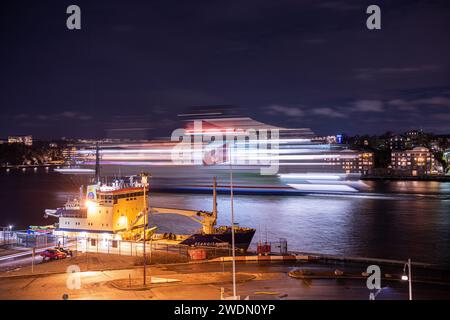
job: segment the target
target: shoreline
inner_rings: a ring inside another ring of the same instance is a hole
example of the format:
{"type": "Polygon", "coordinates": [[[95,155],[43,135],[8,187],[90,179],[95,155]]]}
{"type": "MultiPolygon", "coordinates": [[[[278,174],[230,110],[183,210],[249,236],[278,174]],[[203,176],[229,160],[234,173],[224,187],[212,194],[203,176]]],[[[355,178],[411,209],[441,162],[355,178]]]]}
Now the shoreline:
{"type": "Polygon", "coordinates": [[[361,180],[372,181],[425,181],[446,182],[450,182],[450,175],[446,175],[444,176],[363,176],[362,175],[361,180]]]}

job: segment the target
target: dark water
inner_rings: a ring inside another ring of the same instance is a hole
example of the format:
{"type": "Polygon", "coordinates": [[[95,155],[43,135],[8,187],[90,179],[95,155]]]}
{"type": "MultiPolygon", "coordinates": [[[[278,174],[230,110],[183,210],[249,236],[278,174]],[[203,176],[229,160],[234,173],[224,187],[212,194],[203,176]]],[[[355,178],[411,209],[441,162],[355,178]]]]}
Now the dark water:
{"type": "MultiPolygon", "coordinates": [[[[278,240],[278,238],[287,238],[289,249],[302,251],[398,259],[406,259],[410,257],[417,261],[450,265],[450,183],[426,182],[369,182],[372,192],[364,194],[347,196],[235,196],[235,216],[240,225],[254,227],[258,230],[253,242],[261,239],[278,240]]],[[[70,195],[77,195],[79,185],[87,182],[84,178],[41,173],[12,173],[0,173],[0,200],[2,204],[0,222],[2,226],[13,224],[16,228],[53,223],[54,219],[43,219],[44,208],[54,208],[62,205],[70,195]]],[[[151,205],[193,209],[212,210],[212,196],[204,194],[178,194],[152,193],[150,197],[151,205]]],[[[161,231],[184,232],[191,232],[199,227],[196,223],[185,217],[165,215],[152,217],[154,223],[159,226],[161,231]]],[[[219,213],[219,224],[230,224],[229,213],[229,196],[219,195],[218,203],[219,213]]]]}

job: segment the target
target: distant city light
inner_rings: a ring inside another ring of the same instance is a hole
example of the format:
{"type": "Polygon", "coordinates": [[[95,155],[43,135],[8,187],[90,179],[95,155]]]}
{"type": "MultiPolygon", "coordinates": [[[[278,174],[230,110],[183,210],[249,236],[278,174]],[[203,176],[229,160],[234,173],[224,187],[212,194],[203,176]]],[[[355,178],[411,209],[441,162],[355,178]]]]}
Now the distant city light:
{"type": "Polygon", "coordinates": [[[323,184],[313,184],[307,183],[309,184],[287,184],[291,187],[297,190],[303,191],[318,192],[357,192],[359,191],[350,186],[346,185],[323,184]]]}
{"type": "Polygon", "coordinates": [[[341,176],[337,175],[317,174],[311,174],[305,173],[307,174],[279,174],[280,178],[285,179],[304,179],[323,180],[337,180],[341,179],[341,176]]]}

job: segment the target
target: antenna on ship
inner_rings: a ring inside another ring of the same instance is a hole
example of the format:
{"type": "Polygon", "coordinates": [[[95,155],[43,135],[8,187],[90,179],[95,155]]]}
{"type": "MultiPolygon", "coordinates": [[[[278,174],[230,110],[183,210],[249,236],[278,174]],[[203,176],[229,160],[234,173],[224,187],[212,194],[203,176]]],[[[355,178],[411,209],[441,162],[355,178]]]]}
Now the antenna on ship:
{"type": "Polygon", "coordinates": [[[100,143],[96,142],[96,156],[95,173],[95,183],[97,183],[97,185],[100,181],[100,159],[99,144],[100,143]]]}

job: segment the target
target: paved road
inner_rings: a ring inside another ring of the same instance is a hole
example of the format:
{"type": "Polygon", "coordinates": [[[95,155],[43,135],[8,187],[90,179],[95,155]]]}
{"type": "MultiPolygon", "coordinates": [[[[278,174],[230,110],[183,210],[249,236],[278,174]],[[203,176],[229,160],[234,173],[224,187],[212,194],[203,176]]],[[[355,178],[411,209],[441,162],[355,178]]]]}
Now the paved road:
{"type": "MultiPolygon", "coordinates": [[[[122,280],[131,278],[134,282],[142,280],[142,268],[134,268],[121,270],[81,272],[81,288],[74,290],[67,288],[68,275],[63,273],[48,275],[7,278],[0,278],[0,299],[61,299],[64,293],[69,294],[69,299],[219,299],[222,286],[227,295],[231,295],[231,264],[213,263],[204,264],[150,267],[149,272],[153,277],[175,279],[179,282],[152,285],[151,290],[120,290],[112,285],[112,281],[122,280]]],[[[290,278],[287,272],[303,264],[295,263],[263,264],[251,263],[239,264],[237,268],[239,275],[244,276],[252,275],[253,280],[238,283],[238,294],[244,297],[248,296],[252,299],[369,299],[369,292],[363,279],[359,280],[332,279],[328,280],[301,280],[290,278]]],[[[418,299],[450,299],[450,286],[444,285],[414,284],[414,297],[418,299]]],[[[384,289],[377,295],[377,299],[408,299],[408,284],[397,281],[382,283],[384,289]]],[[[44,267],[57,266],[72,263],[68,260],[47,263],[44,267]]]]}
{"type": "MultiPolygon", "coordinates": [[[[297,262],[298,263],[261,264],[251,263],[237,264],[237,271],[241,272],[257,274],[262,274],[262,279],[268,273],[277,275],[276,279],[269,279],[261,281],[253,281],[239,284],[240,294],[249,296],[255,299],[255,291],[261,290],[280,293],[271,295],[271,299],[278,299],[286,294],[285,299],[368,299],[370,292],[367,288],[365,279],[357,279],[353,280],[341,279],[331,279],[327,280],[323,279],[303,280],[294,279],[287,276],[288,272],[299,267],[310,269],[325,270],[334,270],[334,268],[339,268],[355,274],[360,274],[365,269],[360,265],[349,265],[348,263],[344,269],[341,264],[337,266],[312,264],[297,262]]],[[[414,283],[413,291],[414,295],[417,299],[450,299],[450,284],[442,285],[418,283],[414,283]]],[[[382,281],[381,285],[384,288],[377,294],[376,299],[408,299],[408,289],[407,282],[393,281],[382,281]]],[[[180,266],[171,266],[167,267],[168,270],[180,272],[200,272],[231,271],[231,263],[226,264],[215,264],[180,266]]],[[[394,274],[395,268],[391,267],[381,270],[394,274]]],[[[227,284],[225,288],[232,291],[231,285],[227,284]]],[[[258,299],[263,298],[259,294],[258,299]]]]}

